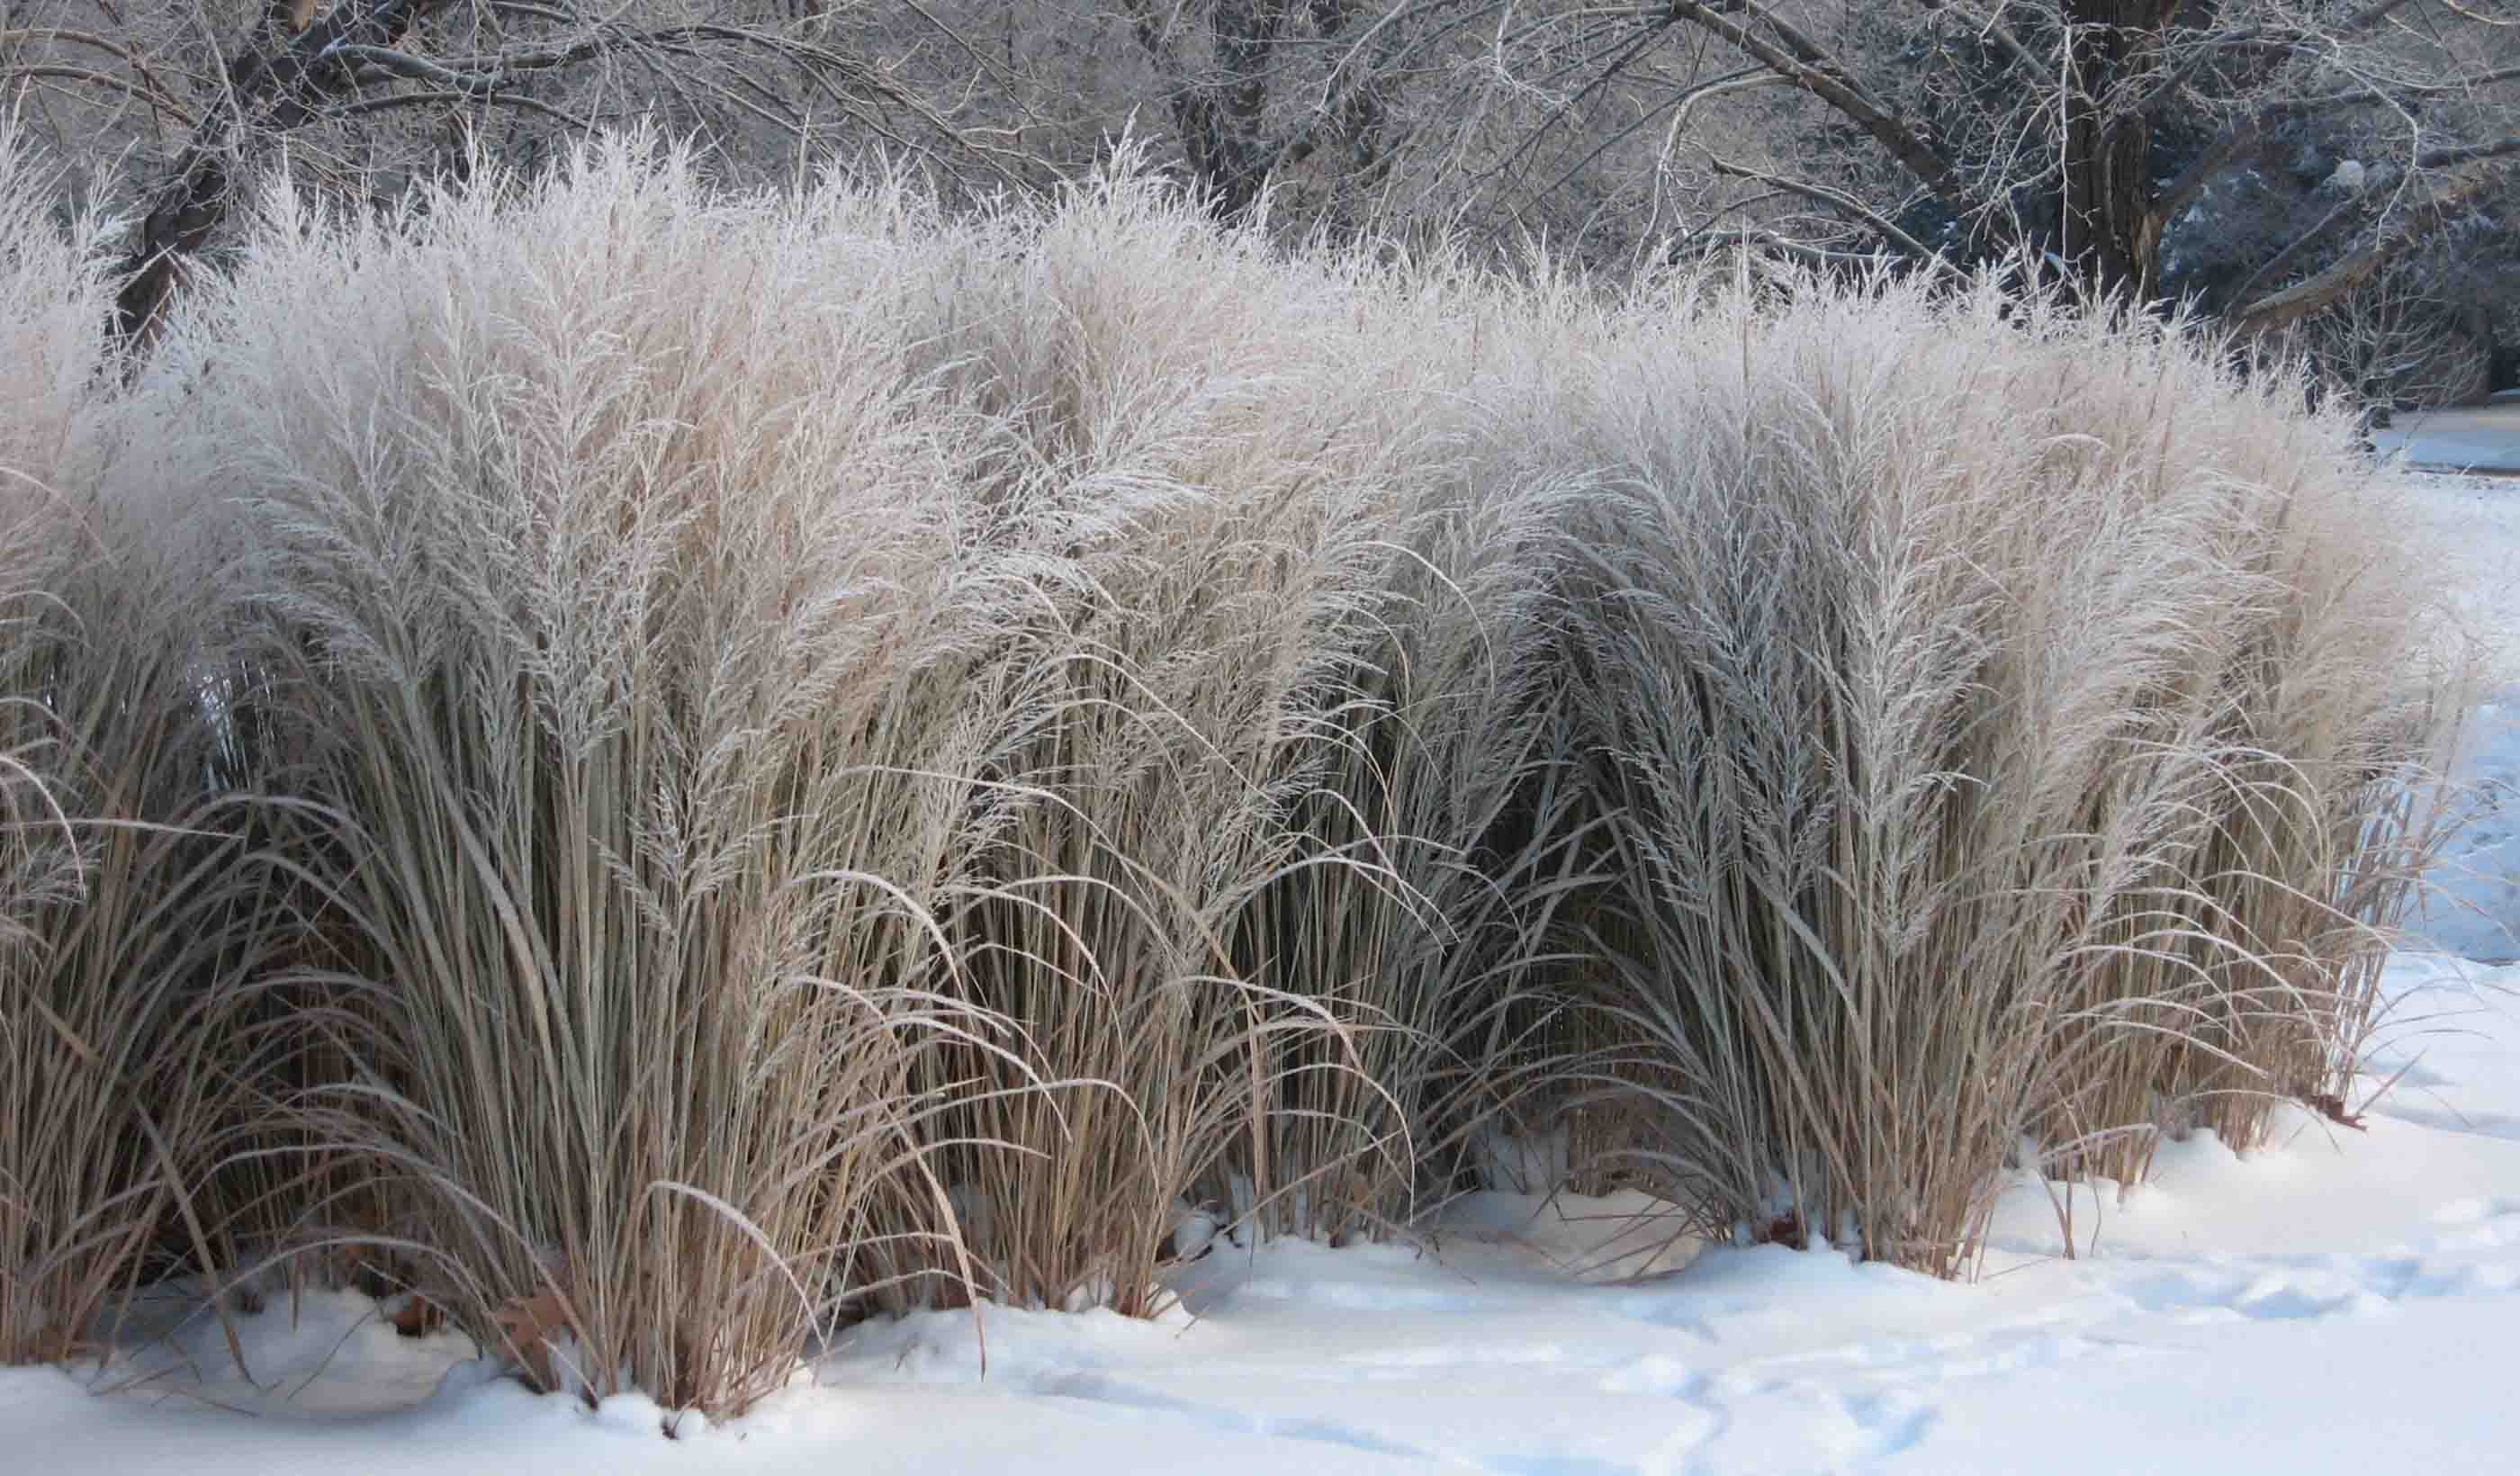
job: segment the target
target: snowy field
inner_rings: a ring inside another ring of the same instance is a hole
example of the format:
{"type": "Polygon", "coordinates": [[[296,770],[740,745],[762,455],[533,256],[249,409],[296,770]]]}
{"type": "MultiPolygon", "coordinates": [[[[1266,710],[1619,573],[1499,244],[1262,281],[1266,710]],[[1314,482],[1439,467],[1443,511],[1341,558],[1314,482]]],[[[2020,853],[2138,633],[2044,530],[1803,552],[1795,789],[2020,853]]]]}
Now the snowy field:
{"type": "Polygon", "coordinates": [[[2473,470],[2500,475],[2520,474],[2520,390],[2504,390],[2486,403],[2401,415],[2391,426],[2377,430],[2371,439],[2383,456],[2405,452],[2411,461],[2429,470],[2473,470]]]}
{"type": "MultiPolygon", "coordinates": [[[[2469,799],[2483,808],[2436,870],[2417,928],[2438,948],[2466,957],[2501,962],[2520,959],[2520,676],[2506,670],[2507,683],[2483,693],[2452,774],[2469,799]]],[[[2417,475],[2409,478],[2416,491],[2417,534],[2433,548],[2442,572],[2442,590],[2469,624],[2506,651],[2520,651],[2520,477],[2505,475],[2417,475]]],[[[2520,403],[2492,407],[2497,412],[2508,411],[2505,457],[2520,469],[2520,403]]],[[[2422,449],[2440,452],[2442,444],[2427,441],[2422,449]]],[[[2520,657],[2504,665],[2520,670],[2520,657]]]]}
{"type": "MultiPolygon", "coordinates": [[[[2016,1185],[2002,1203],[1981,1279],[1954,1285],[1816,1250],[1668,1245],[1599,1202],[1485,1195],[1454,1207],[1414,1245],[1241,1248],[1222,1241],[1181,1275],[1178,1307],[1159,1321],[1008,1312],[938,1314],[855,1328],[785,1392],[719,1427],[626,1397],[593,1411],[501,1378],[454,1334],[403,1339],[357,1294],[278,1295],[239,1325],[250,1380],[236,1371],[217,1324],[178,1305],[133,1330],[104,1370],[0,1369],[0,1470],[54,1473],[646,1471],[1331,1472],[1445,1467],[1510,1473],[1904,1471],[2504,1472],[2520,1468],[2520,1410],[2508,1402],[2520,1338],[2520,969],[2465,960],[2520,956],[2520,803],[2485,810],[2453,846],[2424,938],[2391,963],[2389,1018],[2361,1133],[2299,1113],[2275,1147],[2239,1159],[2206,1135],[2164,1147],[2142,1186],[2016,1185]]],[[[2520,479],[2418,476],[2419,534],[2440,547],[2446,592],[2486,628],[2520,632],[2520,479]]],[[[2489,692],[2461,774],[2490,795],[2520,775],[2520,687],[2489,692]]]]}

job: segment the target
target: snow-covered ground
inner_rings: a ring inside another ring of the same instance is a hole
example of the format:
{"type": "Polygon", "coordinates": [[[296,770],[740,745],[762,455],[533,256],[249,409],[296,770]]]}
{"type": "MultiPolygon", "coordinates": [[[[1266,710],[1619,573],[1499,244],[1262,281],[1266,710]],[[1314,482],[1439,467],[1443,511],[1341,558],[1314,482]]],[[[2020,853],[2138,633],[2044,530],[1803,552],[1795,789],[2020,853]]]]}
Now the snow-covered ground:
{"type": "MultiPolygon", "coordinates": [[[[1906,1471],[2507,1472],[2520,1464],[2520,970],[2409,948],[2387,974],[2393,1008],[2366,1088],[2391,1082],[2357,1134],[2301,1113],[2269,1149],[2238,1158],[2207,1135],[2166,1146],[2142,1186],[2016,1185],[2001,1204],[1982,1278],[1954,1285],[1816,1250],[1666,1245],[1602,1203],[1486,1194],[1457,1206],[1418,1245],[1218,1247],[1184,1273],[1179,1309],[1158,1321],[993,1310],[866,1325],[746,1417],[717,1427],[625,1397],[594,1412],[499,1378],[458,1336],[402,1339],[355,1293],[275,1298],[240,1326],[252,1381],[233,1368],[219,1328],[175,1307],[106,1370],[0,1369],[0,1469],[39,1472],[468,1472],[491,1470],[917,1472],[1342,1472],[1443,1466],[1508,1473],[1906,1471]]],[[[2481,624],[2520,632],[2520,480],[2426,477],[2417,491],[2422,536],[2439,543],[2446,585],[2481,624]]],[[[2483,813],[2452,847],[2457,907],[2437,907],[2424,925],[2432,942],[2494,959],[2520,953],[2520,809],[2483,813]]],[[[2492,692],[2464,768],[2480,783],[2520,774],[2520,688],[2492,692]]]]}
{"type": "MultiPolygon", "coordinates": [[[[2499,961],[2520,960],[2520,655],[2505,660],[2502,680],[2490,685],[2469,720],[2465,742],[2452,772],[2460,799],[2475,811],[2432,873],[2433,882],[2414,925],[2425,942],[2464,957],[2499,961]]],[[[2414,489],[2415,533],[2429,546],[2442,572],[2441,590],[2470,627],[2506,652],[2520,652],[2520,476],[2414,475],[2408,478],[2414,489]]],[[[2520,469],[2520,403],[2509,404],[2512,415],[2510,460],[2520,469]]],[[[2426,440],[2417,449],[2437,452],[2442,448],[2426,440]]]]}
{"type": "Polygon", "coordinates": [[[2456,406],[2401,415],[2391,426],[2373,432],[2373,443],[2384,456],[2404,451],[2411,461],[2428,469],[2453,470],[2471,470],[2505,475],[2520,473],[2520,391],[2505,390],[2481,405],[2456,406]]]}

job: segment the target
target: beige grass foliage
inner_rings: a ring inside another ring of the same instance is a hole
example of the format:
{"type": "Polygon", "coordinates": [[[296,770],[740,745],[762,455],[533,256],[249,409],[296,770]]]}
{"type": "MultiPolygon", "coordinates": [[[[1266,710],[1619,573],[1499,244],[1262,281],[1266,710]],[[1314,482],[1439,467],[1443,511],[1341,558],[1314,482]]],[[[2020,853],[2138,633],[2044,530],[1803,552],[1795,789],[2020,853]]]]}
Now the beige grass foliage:
{"type": "Polygon", "coordinates": [[[2343,1093],[2415,845],[2399,803],[2455,711],[2464,669],[2367,473],[2347,465],[2345,425],[2302,412],[2300,383],[2279,373],[2242,383],[2193,331],[2007,299],[1985,285],[1955,294],[1879,283],[1850,293],[1800,281],[1789,304],[1762,308],[1750,284],[1698,280],[1623,313],[1669,326],[1613,335],[1550,378],[1564,433],[1540,452],[1591,487],[1564,527],[1564,716],[1605,824],[1594,963],[1582,971],[1611,1101],[1646,1118],[1639,1163],[1710,1212],[1706,1229],[1808,1227],[1903,1263],[1948,1273],[1967,1263],[1992,1194],[2026,1138],[2038,1166],[2138,1177],[2156,1135],[2208,1125],[2252,1147],[2275,1102],[2343,1093]]]}
{"type": "Polygon", "coordinates": [[[207,648],[198,616],[199,571],[182,566],[173,531],[98,493],[122,451],[118,396],[101,334],[111,291],[95,269],[101,222],[85,217],[58,224],[40,209],[49,193],[0,126],[0,1363],[101,1355],[115,1303],[148,1267],[215,1262],[222,1223],[199,1190],[216,1162],[239,1145],[258,1043],[249,1023],[250,983],[276,920],[236,901],[247,806],[221,784],[222,754],[196,689],[207,648]]]}
{"type": "MultiPolygon", "coordinates": [[[[1126,162],[1051,204],[950,219],[902,180],[834,181],[775,199],[712,194],[688,156],[634,140],[591,146],[539,182],[493,176],[360,222],[277,192],[226,277],[202,282],[128,392],[112,387],[79,246],[17,221],[43,311],[5,322],[65,366],[11,393],[66,425],[92,417],[113,458],[11,444],[118,510],[92,536],[177,572],[195,646],[135,615],[105,628],[117,699],[88,703],[86,753],[184,780],[148,816],[237,811],[222,887],[141,871],[107,958],[150,958],[173,906],[224,908],[208,953],[150,964],[188,989],[121,996],[82,963],[53,1009],[212,1005],[194,1032],[128,1026],[204,1103],[171,1173],[129,1171],[94,1267],[16,1295],[20,1331],[76,1323],[184,1205],[201,1209],[197,1260],[235,1238],[389,1246],[410,1284],[542,1385],[740,1409],[848,1316],[963,1296],[1151,1310],[1182,1204],[1206,1200],[1252,1232],[1388,1233],[1451,1191],[1487,1122],[1582,1124],[1589,1181],[1625,1174],[1713,1233],[1810,1228],[1900,1264],[1957,1275],[2011,1164],[2131,1177],[2159,1134],[2208,1127],[2249,1144],[2274,1102],[2346,1091],[2385,933],[2420,851],[2399,799],[2458,707],[2460,671],[2342,437],[2280,375],[2242,382],[2197,335],[1969,289],[1683,276],[1616,293],[1540,263],[1509,282],[1432,256],[1276,250],[1214,226],[1126,162]]],[[[11,773],[13,918],[79,895],[31,857],[54,810],[23,760],[11,773]]],[[[53,742],[67,687],[23,676],[13,753],[53,742]]],[[[9,1185],[43,1168],[21,1074],[0,1149],[9,1185]]],[[[68,590],[58,567],[14,552],[13,590],[68,590]]],[[[60,1243],[21,1231],[13,1289],[60,1243]]]]}

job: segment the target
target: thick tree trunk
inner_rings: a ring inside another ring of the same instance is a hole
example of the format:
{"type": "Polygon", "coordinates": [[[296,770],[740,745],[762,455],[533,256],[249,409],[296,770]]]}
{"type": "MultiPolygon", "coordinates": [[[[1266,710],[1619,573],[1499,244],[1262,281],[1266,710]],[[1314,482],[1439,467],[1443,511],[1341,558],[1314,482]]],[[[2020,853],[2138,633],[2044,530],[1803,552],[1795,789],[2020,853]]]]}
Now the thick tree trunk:
{"type": "Polygon", "coordinates": [[[2064,84],[2059,253],[2074,276],[2098,296],[2141,301],[2150,298],[2158,283],[2161,229],[2148,171],[2152,118],[2129,105],[2133,83],[2150,67],[2179,0],[2073,0],[2067,12],[2072,28],[2064,84]]]}

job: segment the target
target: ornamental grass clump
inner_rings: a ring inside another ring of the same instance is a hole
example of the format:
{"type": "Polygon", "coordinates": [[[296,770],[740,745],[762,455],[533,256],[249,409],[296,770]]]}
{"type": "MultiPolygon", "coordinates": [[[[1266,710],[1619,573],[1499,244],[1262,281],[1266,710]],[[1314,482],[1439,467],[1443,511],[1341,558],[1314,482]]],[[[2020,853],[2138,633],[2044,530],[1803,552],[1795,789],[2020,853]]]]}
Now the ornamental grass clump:
{"type": "Polygon", "coordinates": [[[777,1387],[847,1319],[972,1299],[1152,1313],[1206,1228],[1339,1239],[1406,1230],[1521,1134],[1557,1187],[1633,1184],[1702,1233],[1839,1243],[1940,1275],[1967,1271],[1995,1192],[2021,1170],[2134,1180],[2164,1134],[2259,1142],[2286,1100],[2343,1118],[2388,932],[2431,842],[2407,801],[2463,701],[2463,669],[2329,419],[2279,373],[2242,380],[2198,331],[1972,283],[1675,273],[1616,293],[1540,261],[1510,281],[1445,255],[1278,246],[1123,163],[1051,201],[954,216],[897,178],[835,178],[778,197],[712,191],[688,153],[636,139],[590,144],[536,181],[486,170],[382,216],[344,217],[276,186],[221,275],[202,274],[139,362],[112,365],[94,244],[10,206],[0,317],[0,1356],[64,1357],[146,1275],[374,1273],[418,1327],[444,1317],[540,1388],[733,1412],[777,1387]]]}
{"type": "Polygon", "coordinates": [[[1622,333],[1551,379],[1566,432],[1548,452],[1587,487],[1559,530],[1560,748],[1583,756],[1597,887],[1579,932],[1593,954],[1571,986],[1591,1006],[1571,1045],[1597,1061],[1589,1094],[1650,1125],[1629,1156],[1700,1210],[1703,1230],[1838,1235],[1870,1255],[1949,1275],[1967,1261],[2008,1159],[2135,1179],[2157,1136],[2202,1126],[2253,1146],[2278,1101],[2331,1101],[2350,1080],[2379,957],[2423,847],[2406,832],[2403,798],[2453,710],[2461,673],[2402,553],[2368,534],[2375,494],[2342,460],[2348,426],[2303,412],[2296,382],[2235,380],[2194,330],[1970,289],[1803,283],[1782,307],[1740,286],[1690,280],[1649,304],[1657,331],[1622,333]]]}

